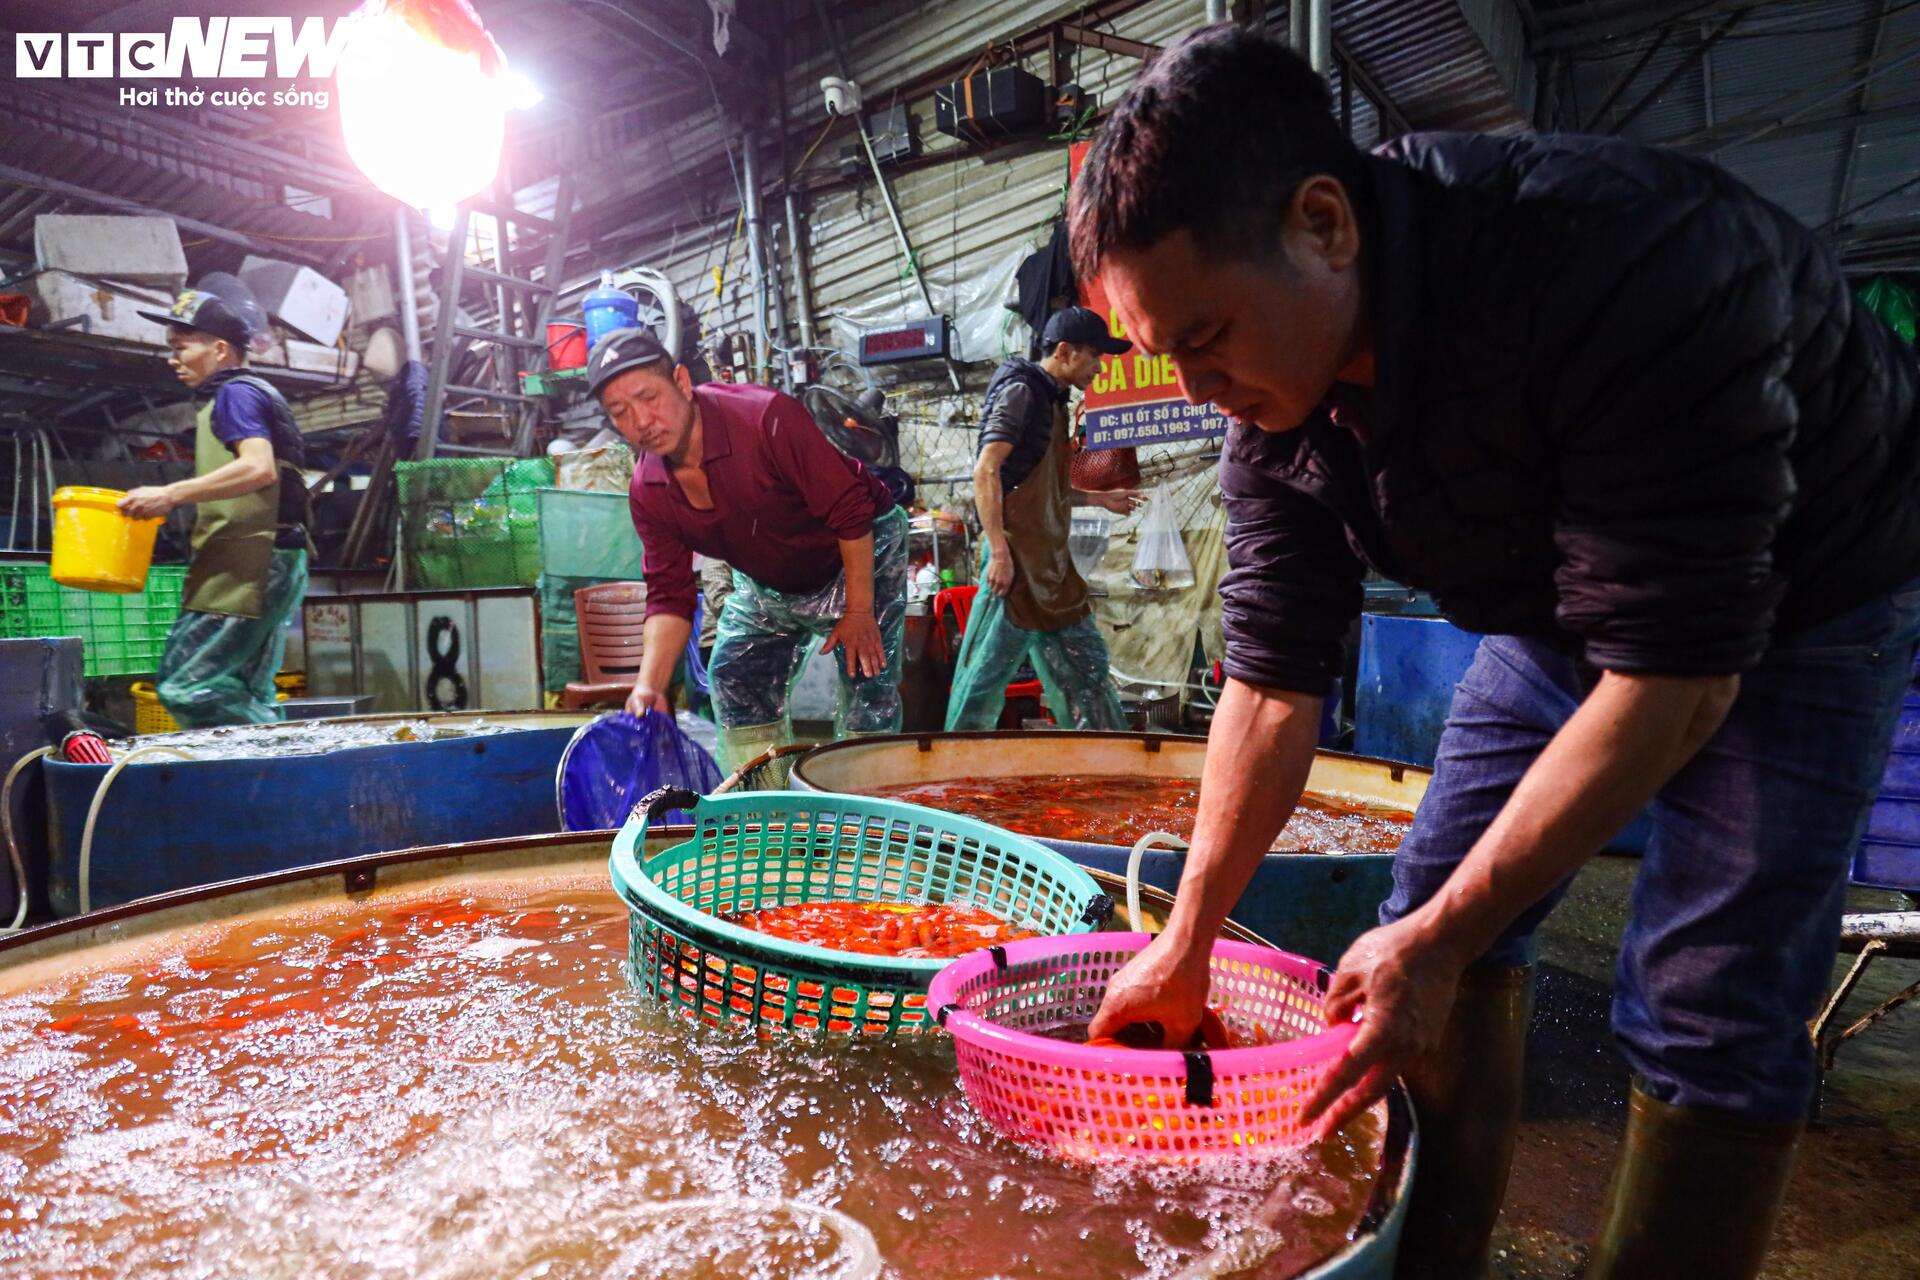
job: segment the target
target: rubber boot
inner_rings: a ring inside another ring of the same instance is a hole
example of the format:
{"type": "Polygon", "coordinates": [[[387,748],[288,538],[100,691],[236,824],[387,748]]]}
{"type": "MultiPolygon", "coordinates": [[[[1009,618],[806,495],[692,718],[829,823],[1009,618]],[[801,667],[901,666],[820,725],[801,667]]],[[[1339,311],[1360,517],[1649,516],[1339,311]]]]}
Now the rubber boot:
{"type": "Polygon", "coordinates": [[[732,774],[764,753],[791,740],[788,722],[783,719],[765,724],[730,728],[722,726],[718,732],[719,758],[717,762],[724,776],[732,774]]]}
{"type": "Polygon", "coordinates": [[[1644,1094],[1636,1084],[1631,1097],[1628,1125],[1609,1188],[1599,1236],[1587,1274],[1589,1280],[1641,1280],[1646,1277],[1671,1276],[1692,1280],[1748,1280],[1758,1274],[1784,1197],[1803,1121],[1755,1121],[1725,1112],[1669,1105],[1644,1094]]]}
{"type": "Polygon", "coordinates": [[[1418,1116],[1421,1147],[1395,1274],[1403,1280],[1448,1280],[1483,1276],[1487,1266],[1489,1241],[1506,1190],[1521,1104],[1526,1035],[1531,1011],[1533,966],[1501,967],[1483,966],[1468,970],[1461,980],[1440,1049],[1421,1058],[1403,1077],[1418,1116]]]}

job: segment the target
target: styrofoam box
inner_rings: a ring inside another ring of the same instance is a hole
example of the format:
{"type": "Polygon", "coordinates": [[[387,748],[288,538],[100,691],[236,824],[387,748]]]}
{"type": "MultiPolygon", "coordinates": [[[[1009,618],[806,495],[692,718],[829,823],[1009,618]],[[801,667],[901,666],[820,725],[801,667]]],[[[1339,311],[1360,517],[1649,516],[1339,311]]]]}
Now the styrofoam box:
{"type": "Polygon", "coordinates": [[[336,342],[346,321],[349,307],[346,291],[311,268],[249,255],[243,260],[239,274],[269,315],[315,342],[329,347],[336,342]]]}
{"type": "Polygon", "coordinates": [[[56,270],[159,288],[171,298],[184,287],[187,266],[176,225],[170,217],[149,216],[39,214],[34,229],[36,266],[43,270],[56,270]]]}
{"type": "Polygon", "coordinates": [[[166,344],[166,326],[135,314],[140,309],[167,312],[174,298],[167,292],[82,277],[63,270],[43,270],[28,277],[17,286],[31,298],[31,323],[42,326],[78,316],[88,317],[86,327],[74,326],[74,331],[148,344],[163,349],[166,344]]]}
{"type": "Polygon", "coordinates": [[[351,273],[344,282],[351,306],[351,314],[356,325],[368,325],[375,321],[397,315],[397,306],[390,273],[384,264],[375,264],[351,273]]]}

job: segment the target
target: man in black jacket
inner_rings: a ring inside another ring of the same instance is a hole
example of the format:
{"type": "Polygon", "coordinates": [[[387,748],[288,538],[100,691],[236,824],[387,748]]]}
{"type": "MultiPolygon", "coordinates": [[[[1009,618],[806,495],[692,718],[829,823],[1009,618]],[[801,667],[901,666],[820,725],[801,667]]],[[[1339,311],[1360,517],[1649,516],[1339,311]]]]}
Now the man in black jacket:
{"type": "Polygon", "coordinates": [[[1230,27],[1191,35],[1154,62],[1105,126],[1073,193],[1070,230],[1079,277],[1098,273],[1138,346],[1172,354],[1185,394],[1235,416],[1222,461],[1230,571],[1222,584],[1229,682],[1213,721],[1197,828],[1168,930],[1112,983],[1092,1034],[1146,1020],[1183,1039],[1201,1011],[1210,941],[1300,794],[1365,567],[1430,593],[1454,622],[1487,635],[1454,700],[1431,787],[1396,861],[1394,894],[1332,978],[1329,1016],[1363,1020],[1348,1056],[1308,1101],[1308,1115],[1342,1119],[1404,1076],[1423,1118],[1423,1145],[1402,1272],[1470,1275],[1481,1263],[1504,1186],[1517,1114],[1532,934],[1577,868],[1650,801],[1654,823],[1616,973],[1613,1029],[1635,1076],[1629,1125],[1591,1267],[1595,1276],[1749,1276],[1758,1270],[1816,1080],[1806,1026],[1830,972],[1849,864],[1874,795],[1920,631],[1920,444],[1914,355],[1852,300],[1833,255],[1802,226],[1712,165],[1607,139],[1414,135],[1365,157],[1338,130],[1321,81],[1279,44],[1230,27]]]}

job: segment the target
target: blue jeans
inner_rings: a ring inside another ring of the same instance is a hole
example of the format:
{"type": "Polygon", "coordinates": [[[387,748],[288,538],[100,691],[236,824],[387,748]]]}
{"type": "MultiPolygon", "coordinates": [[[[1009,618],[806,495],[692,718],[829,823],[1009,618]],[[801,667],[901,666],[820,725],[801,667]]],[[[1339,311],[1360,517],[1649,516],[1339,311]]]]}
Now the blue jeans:
{"type": "MultiPolygon", "coordinates": [[[[1720,730],[1657,794],[1651,808],[1653,830],[1636,883],[1616,971],[1612,1024],[1620,1049],[1649,1095],[1675,1105],[1718,1109],[1762,1120],[1804,1116],[1818,1081],[1807,1027],[1831,975],[1849,868],[1878,788],[1920,634],[1920,580],[1800,633],[1778,634],[1759,667],[1743,676],[1738,697],[1720,730]]],[[[1575,660],[1545,645],[1511,637],[1487,637],[1455,692],[1431,784],[1396,858],[1394,891],[1379,913],[1384,923],[1399,919],[1434,895],[1498,813],[1526,769],[1579,705],[1585,689],[1575,660]]],[[[1532,954],[1532,936],[1565,890],[1564,884],[1514,921],[1485,958],[1493,964],[1524,964],[1532,954]]]]}

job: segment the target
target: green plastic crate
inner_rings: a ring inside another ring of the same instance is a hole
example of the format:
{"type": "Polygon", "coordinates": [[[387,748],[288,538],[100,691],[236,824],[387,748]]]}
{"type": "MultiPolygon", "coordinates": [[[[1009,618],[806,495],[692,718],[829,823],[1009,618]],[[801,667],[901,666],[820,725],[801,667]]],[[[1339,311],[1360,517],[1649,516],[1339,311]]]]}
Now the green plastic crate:
{"type": "Polygon", "coordinates": [[[72,589],[55,584],[45,563],[0,564],[0,638],[76,636],[83,640],[85,673],[88,677],[150,674],[155,671],[171,625],[179,614],[186,570],[185,566],[155,566],[149,571],[145,591],[137,594],[117,594],[72,589]]]}

